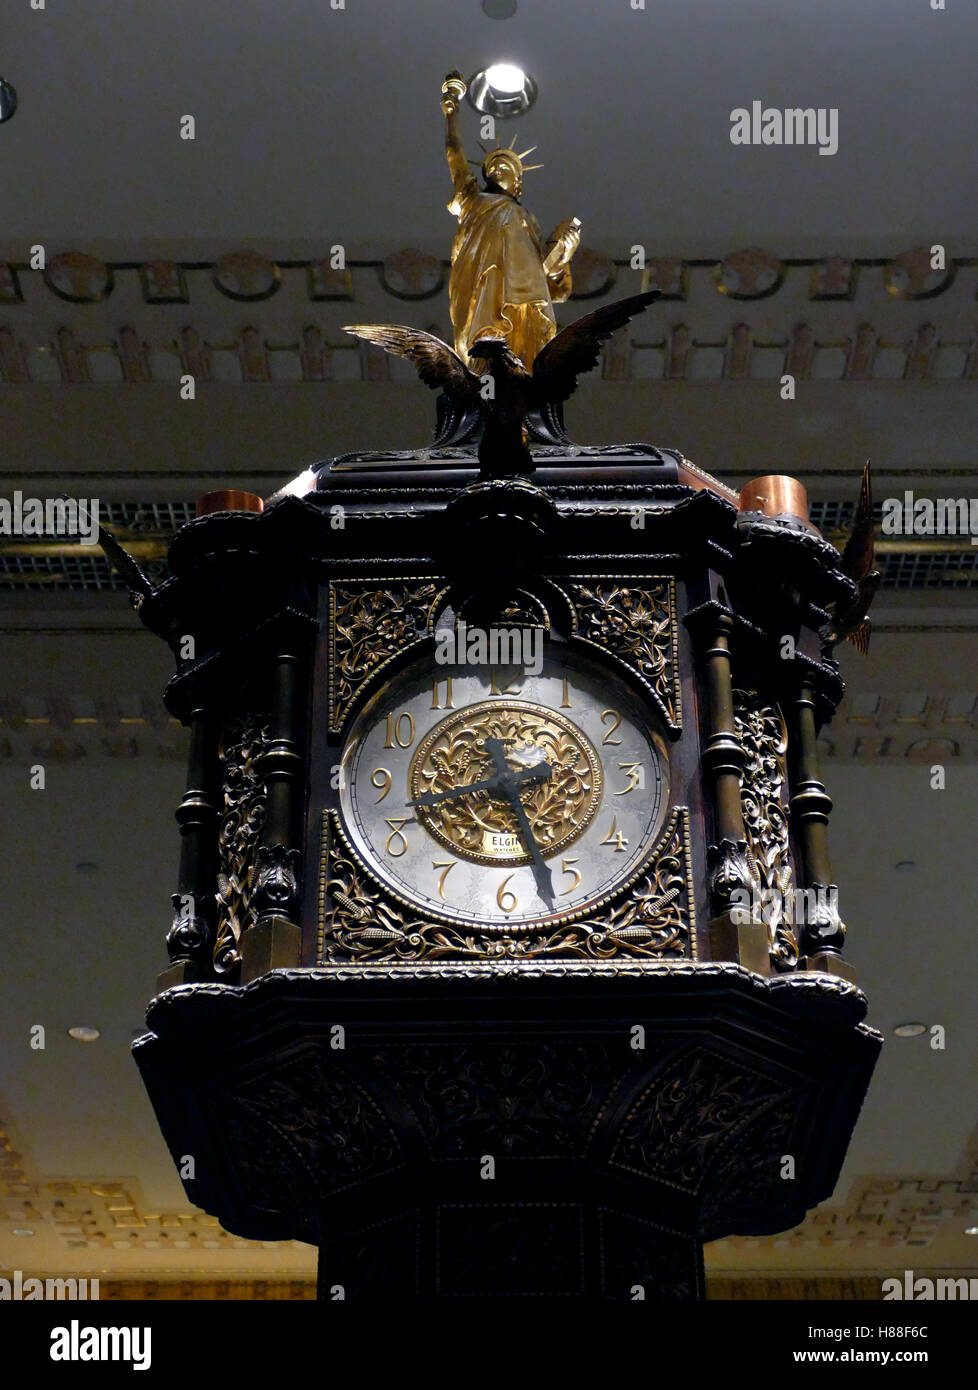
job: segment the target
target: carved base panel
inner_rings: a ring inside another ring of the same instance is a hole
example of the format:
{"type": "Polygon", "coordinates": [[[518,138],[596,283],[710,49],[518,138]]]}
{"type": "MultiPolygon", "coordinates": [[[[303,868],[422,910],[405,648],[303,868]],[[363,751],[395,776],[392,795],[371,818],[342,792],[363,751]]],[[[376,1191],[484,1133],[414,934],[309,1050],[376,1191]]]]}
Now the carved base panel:
{"type": "Polygon", "coordinates": [[[188,1196],[236,1234],[259,1239],[299,1239],[321,1247],[320,1297],[436,1297],[701,1298],[700,1242],[732,1234],[767,1234],[791,1227],[833,1190],[881,1041],[862,1021],[866,999],[852,984],[819,973],[761,977],[731,964],[511,964],[505,971],[481,961],[462,975],[414,965],[275,970],[245,986],[185,985],[157,997],[147,1013],[150,1032],[133,1047],[174,1161],[195,1156],[195,1176],[184,1180],[188,1196]]]}
{"type": "Polygon", "coordinates": [[[704,1297],[702,1246],[696,1238],[605,1205],[568,1202],[478,1202],[419,1206],[389,1220],[375,1223],[319,1249],[318,1298],[323,1301],[433,1296],[444,1299],[503,1298],[608,1298],[623,1301],[670,1299],[693,1300],[704,1297]]]}

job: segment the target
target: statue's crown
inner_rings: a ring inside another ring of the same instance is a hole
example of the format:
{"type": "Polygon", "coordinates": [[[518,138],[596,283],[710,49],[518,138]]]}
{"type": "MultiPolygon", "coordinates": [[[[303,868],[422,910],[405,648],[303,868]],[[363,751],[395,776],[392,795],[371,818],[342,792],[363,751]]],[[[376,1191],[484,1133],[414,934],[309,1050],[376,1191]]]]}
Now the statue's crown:
{"type": "MultiPolygon", "coordinates": [[[[513,141],[508,147],[498,143],[496,147],[489,151],[479,142],[484,155],[481,165],[482,173],[488,180],[491,176],[490,171],[492,164],[507,163],[513,170],[520,183],[524,173],[530,170],[542,168],[542,164],[527,165],[523,163],[524,158],[538,147],[532,146],[520,153],[515,152],[515,135],[513,141]]],[[[468,161],[475,164],[479,167],[477,161],[468,161]]]]}

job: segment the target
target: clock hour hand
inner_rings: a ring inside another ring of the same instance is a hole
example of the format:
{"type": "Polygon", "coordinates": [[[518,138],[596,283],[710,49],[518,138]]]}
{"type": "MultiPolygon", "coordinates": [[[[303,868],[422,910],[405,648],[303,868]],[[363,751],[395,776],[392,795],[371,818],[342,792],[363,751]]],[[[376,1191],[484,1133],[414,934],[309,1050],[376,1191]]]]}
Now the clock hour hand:
{"type": "MultiPolygon", "coordinates": [[[[408,806],[425,807],[456,799],[473,792],[488,791],[506,795],[506,791],[498,773],[492,777],[468,784],[456,786],[440,792],[426,792],[405,803],[408,806]]],[[[552,770],[549,764],[544,761],[517,773],[511,774],[513,780],[521,784],[546,779],[552,770]]]]}
{"type": "Polygon", "coordinates": [[[531,858],[535,883],[540,896],[553,911],[554,897],[551,872],[544,859],[531,827],[520,797],[520,786],[529,781],[541,780],[553,771],[546,762],[535,765],[524,773],[513,773],[506,762],[504,745],[500,739],[491,738],[485,740],[484,746],[492,758],[497,774],[497,781],[512,810],[526,849],[531,858]]]}
{"type": "Polygon", "coordinates": [[[445,791],[437,792],[426,792],[404,804],[408,806],[424,807],[459,798],[470,793],[486,790],[491,791],[498,789],[498,777],[493,777],[468,784],[453,787],[445,791]]]}

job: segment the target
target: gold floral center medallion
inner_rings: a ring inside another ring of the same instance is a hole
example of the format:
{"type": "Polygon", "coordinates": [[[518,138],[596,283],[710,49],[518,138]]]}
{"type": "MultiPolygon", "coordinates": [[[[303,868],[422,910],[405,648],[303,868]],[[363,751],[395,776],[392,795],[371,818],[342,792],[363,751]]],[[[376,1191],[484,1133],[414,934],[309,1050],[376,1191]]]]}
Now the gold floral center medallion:
{"type": "MultiPolygon", "coordinates": [[[[497,739],[503,743],[508,770],[516,778],[545,762],[551,770],[547,778],[514,783],[531,829],[544,857],[552,856],[574,842],[591,822],[602,797],[601,763],[590,740],[577,726],[559,713],[530,702],[493,699],[456,711],[437,724],[423,739],[412,758],[408,774],[409,798],[414,799],[425,793],[440,793],[492,779],[498,773],[485,740],[497,739]]],[[[436,805],[416,808],[418,819],[435,839],[458,856],[480,864],[524,865],[530,862],[514,810],[505,796],[495,789],[481,789],[436,805]]]]}

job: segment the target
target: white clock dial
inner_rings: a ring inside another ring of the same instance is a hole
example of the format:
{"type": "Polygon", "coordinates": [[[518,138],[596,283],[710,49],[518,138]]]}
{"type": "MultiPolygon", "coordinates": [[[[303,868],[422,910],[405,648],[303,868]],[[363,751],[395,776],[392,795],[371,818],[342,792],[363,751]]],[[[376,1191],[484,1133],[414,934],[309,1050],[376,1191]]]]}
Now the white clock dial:
{"type": "Polygon", "coordinates": [[[358,718],[343,753],[340,799],[346,831],[362,859],[397,896],[427,915],[503,929],[507,926],[581,915],[605,899],[640,866],[662,826],[668,799],[666,751],[648,710],[623,682],[598,664],[550,643],[538,675],[518,667],[442,666],[429,659],[414,663],[372,699],[358,718]]]}

